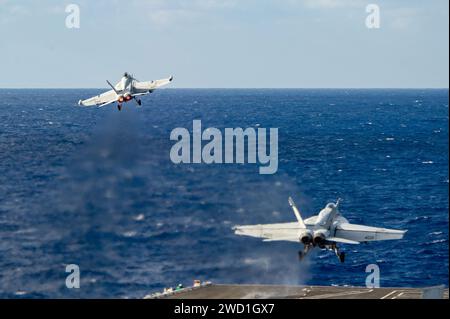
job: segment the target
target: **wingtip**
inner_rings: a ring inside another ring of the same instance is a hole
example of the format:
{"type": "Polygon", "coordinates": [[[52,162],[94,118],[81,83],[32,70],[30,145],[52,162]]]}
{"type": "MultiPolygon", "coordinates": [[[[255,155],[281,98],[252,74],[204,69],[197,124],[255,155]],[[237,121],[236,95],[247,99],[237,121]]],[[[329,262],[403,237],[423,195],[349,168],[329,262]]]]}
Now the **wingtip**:
{"type": "Polygon", "coordinates": [[[232,228],[232,229],[235,235],[245,235],[245,233],[242,229],[240,225],[237,225],[232,228]]]}
{"type": "Polygon", "coordinates": [[[290,205],[290,206],[294,206],[295,204],[291,196],[290,198],[289,196],[288,201],[290,205]]]}

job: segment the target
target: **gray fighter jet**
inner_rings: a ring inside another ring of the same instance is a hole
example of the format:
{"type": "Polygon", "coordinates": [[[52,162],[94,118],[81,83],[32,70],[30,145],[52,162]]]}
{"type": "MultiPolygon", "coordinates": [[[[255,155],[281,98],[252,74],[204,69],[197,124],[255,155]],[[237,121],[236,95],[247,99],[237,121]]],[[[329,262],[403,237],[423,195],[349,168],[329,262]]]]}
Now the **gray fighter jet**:
{"type": "Polygon", "coordinates": [[[259,238],[263,238],[265,242],[276,241],[285,241],[298,242],[304,245],[304,249],[299,252],[299,259],[303,259],[310,250],[316,247],[331,250],[335,252],[341,262],[345,261],[345,253],[339,251],[337,244],[359,244],[364,242],[375,241],[402,239],[406,231],[372,227],[363,225],[352,224],[340,214],[339,209],[340,200],[335,203],[330,203],[317,215],[304,220],[293,200],[289,197],[289,203],[292,208],[297,219],[297,222],[273,224],[238,226],[233,227],[235,234],[259,238]]]}
{"type": "Polygon", "coordinates": [[[155,90],[172,82],[173,76],[166,79],[157,80],[153,81],[141,82],[137,80],[129,73],[125,73],[120,81],[114,86],[108,81],[106,81],[112,89],[97,96],[85,100],[81,100],[77,103],[81,106],[95,106],[102,107],[117,102],[118,111],[122,110],[122,104],[134,100],[140,107],[142,104],[141,100],[136,97],[141,96],[151,93],[155,90]]]}

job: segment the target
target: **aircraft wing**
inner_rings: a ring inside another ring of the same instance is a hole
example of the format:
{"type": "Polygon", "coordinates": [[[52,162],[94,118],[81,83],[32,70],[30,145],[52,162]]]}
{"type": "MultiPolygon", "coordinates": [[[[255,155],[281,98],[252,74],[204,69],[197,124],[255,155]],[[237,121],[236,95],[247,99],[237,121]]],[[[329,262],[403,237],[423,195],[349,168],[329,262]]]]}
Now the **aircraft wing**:
{"type": "Polygon", "coordinates": [[[347,223],[342,223],[337,226],[334,237],[346,240],[358,242],[376,241],[385,240],[391,240],[402,239],[404,235],[407,231],[382,228],[372,227],[363,225],[359,225],[347,223]]]}
{"type": "Polygon", "coordinates": [[[135,94],[132,95],[141,95],[149,93],[156,89],[157,89],[168,84],[173,81],[173,77],[171,76],[170,78],[152,81],[144,82],[140,82],[136,81],[133,85],[133,87],[135,94]]]}
{"type": "Polygon", "coordinates": [[[111,90],[106,92],[88,99],[84,100],[80,100],[78,104],[81,106],[86,106],[84,107],[93,106],[102,106],[115,102],[117,98],[117,95],[114,90],[111,90]]]}
{"type": "Polygon", "coordinates": [[[292,223],[269,224],[261,225],[234,226],[235,235],[251,236],[249,237],[261,238],[265,241],[286,241],[299,242],[299,233],[302,229],[296,221],[292,223]]]}

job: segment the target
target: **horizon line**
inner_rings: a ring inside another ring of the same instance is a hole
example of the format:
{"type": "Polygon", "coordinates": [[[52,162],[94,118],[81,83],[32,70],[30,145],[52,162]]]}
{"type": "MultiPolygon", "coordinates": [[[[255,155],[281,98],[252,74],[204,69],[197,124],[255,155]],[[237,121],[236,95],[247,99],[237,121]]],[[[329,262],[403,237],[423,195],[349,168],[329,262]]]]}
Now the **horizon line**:
{"type": "MultiPolygon", "coordinates": [[[[178,90],[176,89],[185,90],[449,90],[449,87],[271,87],[204,87],[172,87],[168,88],[162,88],[157,91],[166,90],[178,90]]],[[[69,90],[100,90],[109,89],[106,87],[0,87],[0,90],[69,90]]]]}

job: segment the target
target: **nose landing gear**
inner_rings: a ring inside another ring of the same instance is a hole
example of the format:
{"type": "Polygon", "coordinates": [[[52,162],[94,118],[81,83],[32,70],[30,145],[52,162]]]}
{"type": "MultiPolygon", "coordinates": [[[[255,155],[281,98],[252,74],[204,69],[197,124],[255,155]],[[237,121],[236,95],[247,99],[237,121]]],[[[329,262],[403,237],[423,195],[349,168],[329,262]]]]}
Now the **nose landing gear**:
{"type": "Polygon", "coordinates": [[[122,109],[122,104],[118,104],[117,106],[119,111],[123,110],[122,109]]]}

